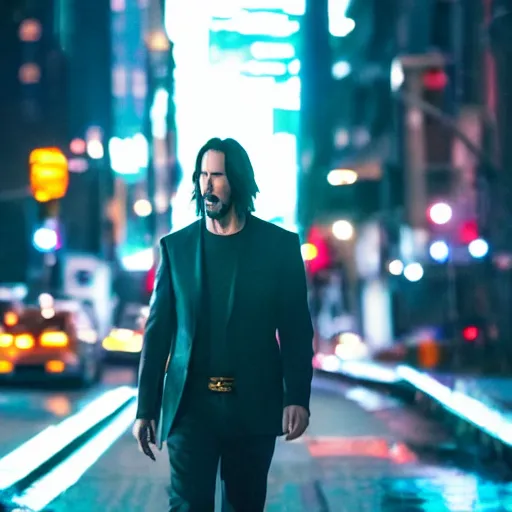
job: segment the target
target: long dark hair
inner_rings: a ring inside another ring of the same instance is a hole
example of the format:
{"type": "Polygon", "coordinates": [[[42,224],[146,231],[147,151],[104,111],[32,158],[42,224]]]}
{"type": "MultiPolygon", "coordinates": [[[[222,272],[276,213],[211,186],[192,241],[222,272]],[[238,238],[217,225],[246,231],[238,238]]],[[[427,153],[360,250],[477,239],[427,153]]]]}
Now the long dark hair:
{"type": "Polygon", "coordinates": [[[225,172],[231,188],[232,199],[235,209],[238,214],[242,214],[255,211],[254,200],[259,189],[255,180],[253,168],[249,157],[242,145],[232,138],[228,138],[223,140],[219,138],[212,138],[200,149],[196,159],[195,170],[193,176],[194,190],[192,199],[196,201],[196,214],[201,216],[205,216],[204,203],[202,199],[199,180],[201,171],[202,161],[206,152],[210,150],[222,152],[225,158],[225,172]]]}

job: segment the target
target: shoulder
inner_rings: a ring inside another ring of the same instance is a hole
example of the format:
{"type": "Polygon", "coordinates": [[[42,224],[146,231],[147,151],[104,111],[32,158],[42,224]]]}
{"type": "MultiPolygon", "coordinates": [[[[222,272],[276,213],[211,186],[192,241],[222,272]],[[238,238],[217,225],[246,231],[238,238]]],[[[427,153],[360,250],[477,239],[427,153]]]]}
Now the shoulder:
{"type": "Polygon", "coordinates": [[[299,238],[298,234],[285,229],[270,222],[261,219],[257,217],[251,216],[250,219],[251,224],[256,232],[260,234],[260,236],[265,236],[274,242],[294,245],[299,243],[299,238]]]}
{"type": "Polygon", "coordinates": [[[187,241],[192,239],[197,232],[199,226],[200,220],[197,220],[192,223],[180,229],[163,236],[160,240],[160,243],[168,248],[169,248],[175,245],[180,245],[187,241]]]}

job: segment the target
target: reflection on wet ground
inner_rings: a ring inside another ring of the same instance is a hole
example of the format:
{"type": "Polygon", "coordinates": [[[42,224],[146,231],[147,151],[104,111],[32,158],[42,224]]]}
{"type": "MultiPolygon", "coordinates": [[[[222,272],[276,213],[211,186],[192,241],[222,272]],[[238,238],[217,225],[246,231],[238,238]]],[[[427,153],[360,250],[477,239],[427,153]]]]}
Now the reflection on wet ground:
{"type": "Polygon", "coordinates": [[[88,389],[77,389],[65,382],[55,381],[7,384],[3,382],[0,388],[0,458],[31,438],[50,425],[55,424],[71,414],[75,413],[108,389],[126,384],[133,385],[135,381],[136,372],[135,368],[115,367],[108,367],[105,372],[101,383],[88,389]]]}
{"type": "MultiPolygon", "coordinates": [[[[289,446],[280,445],[271,472],[267,512],[275,512],[287,510],[311,510],[339,512],[448,512],[505,511],[512,510],[512,485],[508,480],[509,472],[503,467],[495,468],[490,475],[486,470],[467,470],[431,456],[425,458],[420,454],[411,457],[409,449],[405,448],[405,457],[398,458],[389,453],[386,457],[383,438],[366,439],[376,452],[372,454],[370,449],[362,448],[365,440],[357,439],[338,438],[320,441],[325,444],[324,450],[307,447],[314,460],[298,457],[299,445],[293,447],[297,457],[291,457],[289,446]],[[295,496],[296,505],[283,508],[283,495],[295,496]],[[343,456],[337,446],[353,444],[354,449],[352,455],[347,449],[343,456]],[[330,454],[327,445],[335,447],[330,454]]],[[[305,445],[318,444],[317,440],[312,440],[305,445]]],[[[397,449],[397,445],[388,445],[389,450],[397,449]]]]}
{"type": "Polygon", "coordinates": [[[469,512],[482,510],[489,511],[512,510],[512,487],[508,482],[492,479],[488,479],[480,475],[455,468],[445,468],[440,460],[437,465],[429,465],[422,462],[418,463],[397,464],[391,461],[354,458],[321,461],[318,466],[323,491],[329,502],[332,510],[390,511],[469,512]]]}
{"type": "MultiPolygon", "coordinates": [[[[267,512],[491,512],[512,511],[512,479],[510,470],[499,461],[483,460],[475,447],[469,444],[463,451],[452,434],[437,422],[426,418],[416,410],[395,399],[367,389],[316,377],[311,406],[311,425],[303,439],[289,443],[279,440],[269,478],[267,512]]],[[[166,487],[170,478],[166,452],[159,453],[155,464],[138,452],[131,434],[128,430],[83,476],[80,480],[47,507],[49,512],[88,512],[99,510],[114,512],[151,512],[167,509],[166,487]]],[[[66,409],[65,393],[55,393],[41,406],[57,415],[66,409]]],[[[123,371],[107,375],[109,384],[122,382],[123,371]]]]}
{"type": "Polygon", "coordinates": [[[339,512],[437,512],[512,511],[512,472],[501,461],[483,460],[474,446],[469,445],[462,450],[450,432],[438,423],[427,419],[417,411],[391,398],[364,388],[348,386],[335,381],[318,381],[312,411],[318,415],[303,443],[294,445],[295,456],[291,456],[291,446],[279,444],[275,463],[272,469],[268,511],[273,512],[288,510],[311,510],[339,512]],[[282,495],[290,492],[293,484],[302,501],[301,506],[283,508],[282,495]],[[306,448],[310,458],[298,455],[302,447],[306,448]],[[329,437],[321,436],[324,431],[329,431],[329,437]],[[337,425],[337,432],[333,432],[332,423],[337,425]]]}

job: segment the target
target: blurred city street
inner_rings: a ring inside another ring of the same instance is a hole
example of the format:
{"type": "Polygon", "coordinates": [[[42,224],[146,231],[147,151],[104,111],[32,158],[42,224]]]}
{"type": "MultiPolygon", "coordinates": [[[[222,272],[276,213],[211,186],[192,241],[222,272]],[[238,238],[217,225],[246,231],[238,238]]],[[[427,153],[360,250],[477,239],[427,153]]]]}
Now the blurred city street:
{"type": "MultiPolygon", "coordinates": [[[[0,512],[155,512],[168,510],[169,463],[165,447],[154,463],[138,451],[131,427],[145,439],[151,420],[160,417],[171,426],[186,385],[207,382],[210,391],[252,393],[249,400],[220,402],[245,425],[258,424],[259,434],[278,427],[283,402],[296,428],[306,423],[312,358],[311,425],[298,441],[279,440],[270,473],[266,512],[512,512],[512,0],[0,0],[0,469],[0,512]]],[[[230,473],[240,481],[258,483],[257,476],[241,480],[238,466],[230,473]]]]}

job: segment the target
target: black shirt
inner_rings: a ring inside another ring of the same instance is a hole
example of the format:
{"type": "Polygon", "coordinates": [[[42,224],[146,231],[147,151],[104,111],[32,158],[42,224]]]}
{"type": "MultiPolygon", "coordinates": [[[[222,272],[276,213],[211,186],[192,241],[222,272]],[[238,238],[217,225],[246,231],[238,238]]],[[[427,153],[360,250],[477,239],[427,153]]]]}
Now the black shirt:
{"type": "Polygon", "coordinates": [[[200,309],[192,359],[191,370],[192,376],[199,377],[231,376],[233,371],[230,361],[226,333],[228,308],[230,293],[234,292],[234,281],[238,255],[243,238],[244,229],[234,235],[216,235],[204,228],[203,233],[202,289],[200,309]]]}

